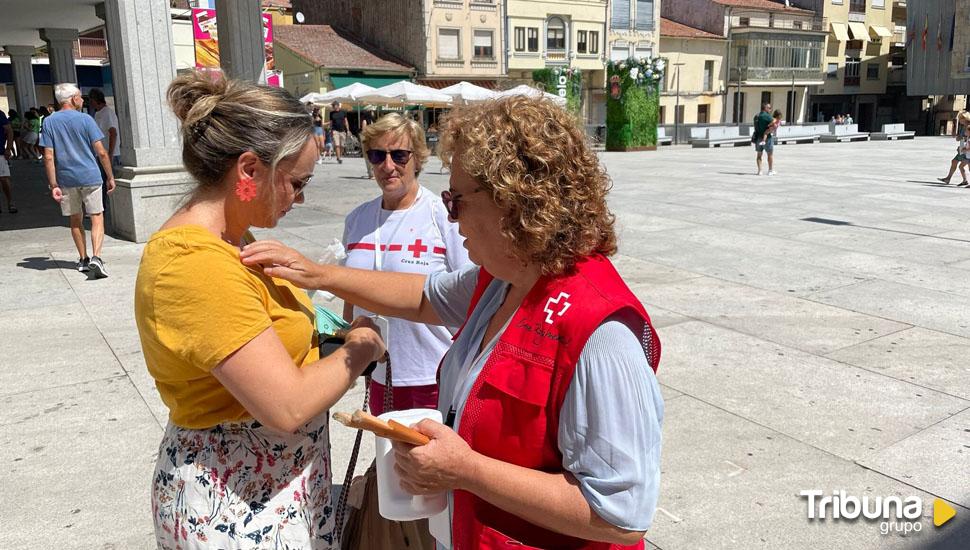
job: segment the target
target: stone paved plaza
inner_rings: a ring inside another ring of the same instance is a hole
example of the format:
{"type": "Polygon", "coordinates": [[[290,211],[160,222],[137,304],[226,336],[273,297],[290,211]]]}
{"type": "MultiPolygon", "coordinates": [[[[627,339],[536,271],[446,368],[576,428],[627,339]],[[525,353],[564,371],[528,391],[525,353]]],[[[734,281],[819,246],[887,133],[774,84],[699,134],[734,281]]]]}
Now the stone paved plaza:
{"type": "MultiPolygon", "coordinates": [[[[659,376],[666,399],[661,504],[648,540],[662,549],[772,548],[967,548],[970,531],[970,190],[936,184],[954,151],[952,138],[921,138],[914,142],[779,146],[776,177],[755,177],[750,148],[701,150],[678,147],[650,153],[602,154],[614,184],[611,200],[621,238],[617,266],[652,315],[664,344],[659,376]],[[802,490],[865,496],[921,496],[924,510],[919,533],[881,535],[879,521],[809,521],[802,490]],[[957,508],[957,518],[939,529],[932,526],[932,500],[941,496],[957,508]]],[[[167,414],[145,369],[134,321],[133,288],[142,245],[109,239],[103,255],[111,278],[92,282],[72,269],[77,255],[55,204],[48,199],[39,165],[13,164],[20,214],[0,213],[0,533],[0,548],[152,548],[149,477],[167,414]]],[[[258,233],[283,240],[314,258],[342,231],[343,215],[378,192],[359,158],[344,163],[319,166],[305,205],[293,210],[277,229],[258,233]]],[[[332,425],[335,482],[340,482],[352,441],[350,429],[332,425]]],[[[419,180],[436,192],[448,186],[434,159],[419,180]]],[[[337,408],[348,411],[360,405],[359,386],[337,408]]],[[[374,453],[368,444],[362,464],[374,453]]]]}

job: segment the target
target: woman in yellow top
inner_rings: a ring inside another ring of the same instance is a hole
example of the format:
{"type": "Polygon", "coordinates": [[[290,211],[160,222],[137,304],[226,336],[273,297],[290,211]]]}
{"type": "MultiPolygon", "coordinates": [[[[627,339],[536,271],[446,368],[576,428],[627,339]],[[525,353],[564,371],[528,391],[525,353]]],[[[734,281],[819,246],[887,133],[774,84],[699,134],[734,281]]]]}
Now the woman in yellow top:
{"type": "Polygon", "coordinates": [[[333,535],[327,410],[344,394],[368,364],[384,355],[384,345],[373,324],[363,318],[356,320],[343,348],[320,360],[314,330],[314,310],[305,293],[289,283],[242,266],[238,255],[251,227],[274,227],[292,206],[301,202],[317,156],[311,118],[298,101],[283,90],[189,73],[173,81],[168,92],[169,102],[182,124],[183,164],[198,182],[198,189],[146,244],[136,284],[135,311],[146,364],[171,415],[160,447],[152,487],[152,509],[159,548],[335,548],[333,535]]]}

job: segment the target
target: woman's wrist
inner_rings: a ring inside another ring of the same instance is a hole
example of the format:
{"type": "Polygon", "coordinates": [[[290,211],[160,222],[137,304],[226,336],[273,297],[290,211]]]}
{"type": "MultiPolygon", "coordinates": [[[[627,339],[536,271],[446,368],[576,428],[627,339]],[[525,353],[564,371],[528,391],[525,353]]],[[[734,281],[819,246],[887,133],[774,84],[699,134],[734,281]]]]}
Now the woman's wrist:
{"type": "Polygon", "coordinates": [[[458,483],[456,489],[463,490],[475,494],[481,494],[481,484],[485,475],[483,471],[486,462],[489,458],[475,451],[469,447],[465,456],[461,458],[459,469],[455,474],[458,483]]]}

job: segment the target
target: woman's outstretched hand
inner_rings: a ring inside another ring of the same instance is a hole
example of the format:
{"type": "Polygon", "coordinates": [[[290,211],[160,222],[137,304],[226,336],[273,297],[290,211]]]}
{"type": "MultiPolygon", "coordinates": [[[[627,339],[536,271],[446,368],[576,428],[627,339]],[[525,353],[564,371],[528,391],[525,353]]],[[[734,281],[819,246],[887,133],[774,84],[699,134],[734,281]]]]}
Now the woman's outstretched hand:
{"type": "Polygon", "coordinates": [[[293,249],[277,241],[269,240],[261,240],[244,246],[240,254],[242,264],[255,269],[262,269],[263,273],[270,276],[284,279],[303,289],[320,289],[324,266],[315,263],[293,249]]]}

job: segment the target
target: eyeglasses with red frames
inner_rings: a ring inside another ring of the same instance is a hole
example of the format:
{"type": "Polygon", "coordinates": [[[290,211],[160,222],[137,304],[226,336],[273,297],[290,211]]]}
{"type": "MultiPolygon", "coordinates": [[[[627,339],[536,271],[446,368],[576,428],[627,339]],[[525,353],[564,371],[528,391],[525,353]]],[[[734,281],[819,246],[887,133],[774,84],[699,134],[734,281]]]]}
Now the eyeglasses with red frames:
{"type": "Polygon", "coordinates": [[[368,149],[366,152],[367,158],[370,163],[374,165],[378,165],[383,164],[388,154],[390,156],[395,165],[403,166],[408,163],[412,155],[412,151],[404,149],[385,150],[373,149],[368,149]]]}
{"type": "MultiPolygon", "coordinates": [[[[457,221],[461,211],[460,205],[460,201],[464,194],[460,193],[453,193],[448,190],[441,192],[441,197],[449,217],[453,220],[457,221]]],[[[483,189],[479,187],[469,193],[470,194],[477,193],[483,189]]]]}

